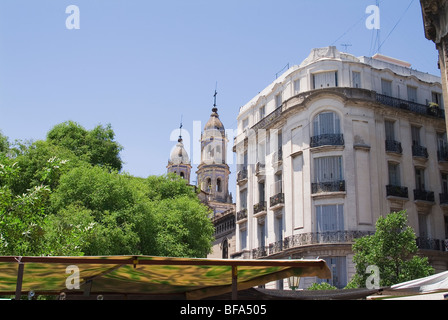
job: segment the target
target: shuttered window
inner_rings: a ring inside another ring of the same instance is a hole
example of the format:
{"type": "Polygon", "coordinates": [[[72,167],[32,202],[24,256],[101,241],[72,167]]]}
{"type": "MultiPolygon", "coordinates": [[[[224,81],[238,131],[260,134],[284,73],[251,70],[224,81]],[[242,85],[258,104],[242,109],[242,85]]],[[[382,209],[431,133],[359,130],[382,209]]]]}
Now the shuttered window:
{"type": "Polygon", "coordinates": [[[313,75],[313,79],[314,89],[324,88],[331,87],[336,87],[338,86],[337,73],[336,71],[333,71],[329,72],[325,72],[317,73],[313,75]]]}
{"type": "Polygon", "coordinates": [[[417,89],[416,87],[408,86],[407,87],[408,100],[413,102],[417,102],[417,89]]]}
{"type": "Polygon", "coordinates": [[[381,79],[381,85],[382,93],[383,95],[392,96],[392,81],[387,80],[385,79],[381,79]]]}
{"type": "Polygon", "coordinates": [[[314,136],[325,134],[341,134],[340,121],[339,117],[336,113],[329,111],[331,112],[323,112],[319,114],[314,118],[313,123],[314,136]]]}
{"type": "Polygon", "coordinates": [[[329,231],[344,231],[344,225],[343,204],[338,205],[320,205],[316,206],[316,212],[317,232],[321,233],[329,231]]]}
{"type": "Polygon", "coordinates": [[[361,74],[362,73],[353,71],[352,73],[352,77],[353,87],[356,88],[361,88],[361,74]]]}
{"type": "Polygon", "coordinates": [[[345,180],[343,179],[342,156],[336,156],[334,157],[323,157],[314,159],[315,171],[315,181],[313,181],[317,183],[324,182],[329,182],[345,180]]]}
{"type": "Polygon", "coordinates": [[[395,140],[395,136],[394,123],[395,122],[386,120],[385,123],[386,140],[390,140],[393,141],[395,140]]]}
{"type": "Polygon", "coordinates": [[[389,183],[390,185],[399,186],[401,185],[400,178],[400,176],[399,165],[394,163],[388,163],[388,167],[389,183]]]}

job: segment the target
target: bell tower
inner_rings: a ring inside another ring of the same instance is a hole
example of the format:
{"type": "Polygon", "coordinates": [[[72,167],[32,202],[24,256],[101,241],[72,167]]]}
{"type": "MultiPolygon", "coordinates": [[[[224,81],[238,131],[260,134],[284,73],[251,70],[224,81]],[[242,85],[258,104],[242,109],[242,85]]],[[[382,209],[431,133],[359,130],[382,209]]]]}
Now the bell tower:
{"type": "Polygon", "coordinates": [[[201,162],[198,167],[197,173],[198,185],[202,190],[208,194],[209,201],[224,203],[232,203],[232,197],[229,193],[229,176],[230,172],[229,167],[226,162],[227,148],[228,140],[225,133],[225,129],[219,117],[216,102],[217,92],[215,89],[214,99],[214,103],[210,117],[204,128],[201,138],[201,162]]]}
{"type": "Polygon", "coordinates": [[[168,161],[167,169],[167,173],[174,173],[186,180],[189,185],[190,179],[191,170],[192,166],[187,152],[184,147],[183,143],[182,134],[182,123],[181,121],[180,129],[180,133],[177,145],[173,149],[171,153],[170,158],[168,161]]]}

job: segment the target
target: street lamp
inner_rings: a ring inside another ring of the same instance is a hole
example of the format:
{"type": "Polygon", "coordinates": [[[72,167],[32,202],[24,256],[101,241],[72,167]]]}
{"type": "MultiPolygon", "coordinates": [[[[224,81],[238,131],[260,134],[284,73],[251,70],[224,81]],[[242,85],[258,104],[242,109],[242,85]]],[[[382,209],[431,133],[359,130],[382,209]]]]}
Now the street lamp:
{"type": "MultiPolygon", "coordinates": [[[[300,281],[300,277],[298,276],[292,276],[288,278],[288,285],[290,289],[294,291],[299,288],[300,281]]],[[[289,259],[292,259],[292,257],[289,257],[289,259]]]]}

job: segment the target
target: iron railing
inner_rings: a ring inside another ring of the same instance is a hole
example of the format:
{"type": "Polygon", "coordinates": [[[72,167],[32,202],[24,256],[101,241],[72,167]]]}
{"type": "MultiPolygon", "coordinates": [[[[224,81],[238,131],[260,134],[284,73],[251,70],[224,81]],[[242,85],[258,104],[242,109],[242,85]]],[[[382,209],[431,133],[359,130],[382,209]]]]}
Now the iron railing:
{"type": "Polygon", "coordinates": [[[412,148],[412,155],[416,157],[421,157],[428,158],[429,155],[428,154],[427,148],[419,145],[413,145],[412,148]]]}
{"type": "Polygon", "coordinates": [[[376,101],[382,104],[387,105],[392,107],[409,111],[414,112],[419,114],[433,116],[439,118],[444,118],[444,110],[439,108],[432,107],[414,102],[400,99],[389,96],[376,93],[376,101]]]}
{"type": "Polygon", "coordinates": [[[435,201],[434,192],[429,191],[421,189],[415,189],[413,190],[414,194],[414,200],[421,200],[425,201],[434,202],[435,201]]]}
{"type": "Polygon", "coordinates": [[[313,183],[311,184],[312,194],[327,192],[335,192],[346,191],[345,182],[345,180],[337,180],[339,181],[321,182],[317,183],[313,183]]]}
{"type": "Polygon", "coordinates": [[[401,143],[397,141],[393,140],[386,140],[386,144],[385,142],[386,147],[386,151],[388,152],[392,152],[400,154],[402,154],[403,151],[401,143]]]}
{"type": "Polygon", "coordinates": [[[394,185],[388,185],[386,186],[387,196],[393,196],[405,198],[409,198],[408,189],[409,188],[405,187],[394,185]]]}
{"type": "Polygon", "coordinates": [[[448,251],[448,239],[436,239],[420,237],[417,237],[416,240],[417,247],[420,249],[429,250],[443,251],[446,252],[448,251]]]}
{"type": "Polygon", "coordinates": [[[245,208],[237,212],[237,221],[240,221],[247,218],[247,209],[245,208]]]}
{"type": "Polygon", "coordinates": [[[329,145],[330,146],[343,146],[344,144],[344,139],[343,134],[339,134],[335,133],[333,134],[323,134],[315,136],[312,136],[310,142],[310,147],[312,148],[316,147],[329,145]]]}
{"type": "Polygon", "coordinates": [[[270,207],[273,207],[279,204],[284,204],[284,193],[278,193],[273,196],[270,197],[270,207]]]}
{"type": "Polygon", "coordinates": [[[263,211],[266,211],[267,204],[266,201],[262,201],[256,204],[254,204],[254,214],[256,214],[263,211]]]}

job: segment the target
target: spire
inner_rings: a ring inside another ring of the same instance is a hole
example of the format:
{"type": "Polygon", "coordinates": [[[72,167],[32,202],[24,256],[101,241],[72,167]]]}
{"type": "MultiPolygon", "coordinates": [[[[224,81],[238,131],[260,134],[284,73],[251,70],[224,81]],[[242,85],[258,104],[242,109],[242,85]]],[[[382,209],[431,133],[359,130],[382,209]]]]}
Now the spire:
{"type": "Polygon", "coordinates": [[[214,97],[214,103],[212,111],[213,113],[217,113],[217,110],[218,112],[216,101],[217,103],[217,81],[216,83],[214,97]]]}
{"type": "Polygon", "coordinates": [[[179,136],[178,142],[182,142],[183,141],[182,138],[182,129],[183,125],[182,120],[183,116],[181,114],[181,119],[179,131],[180,131],[179,136]]]}

